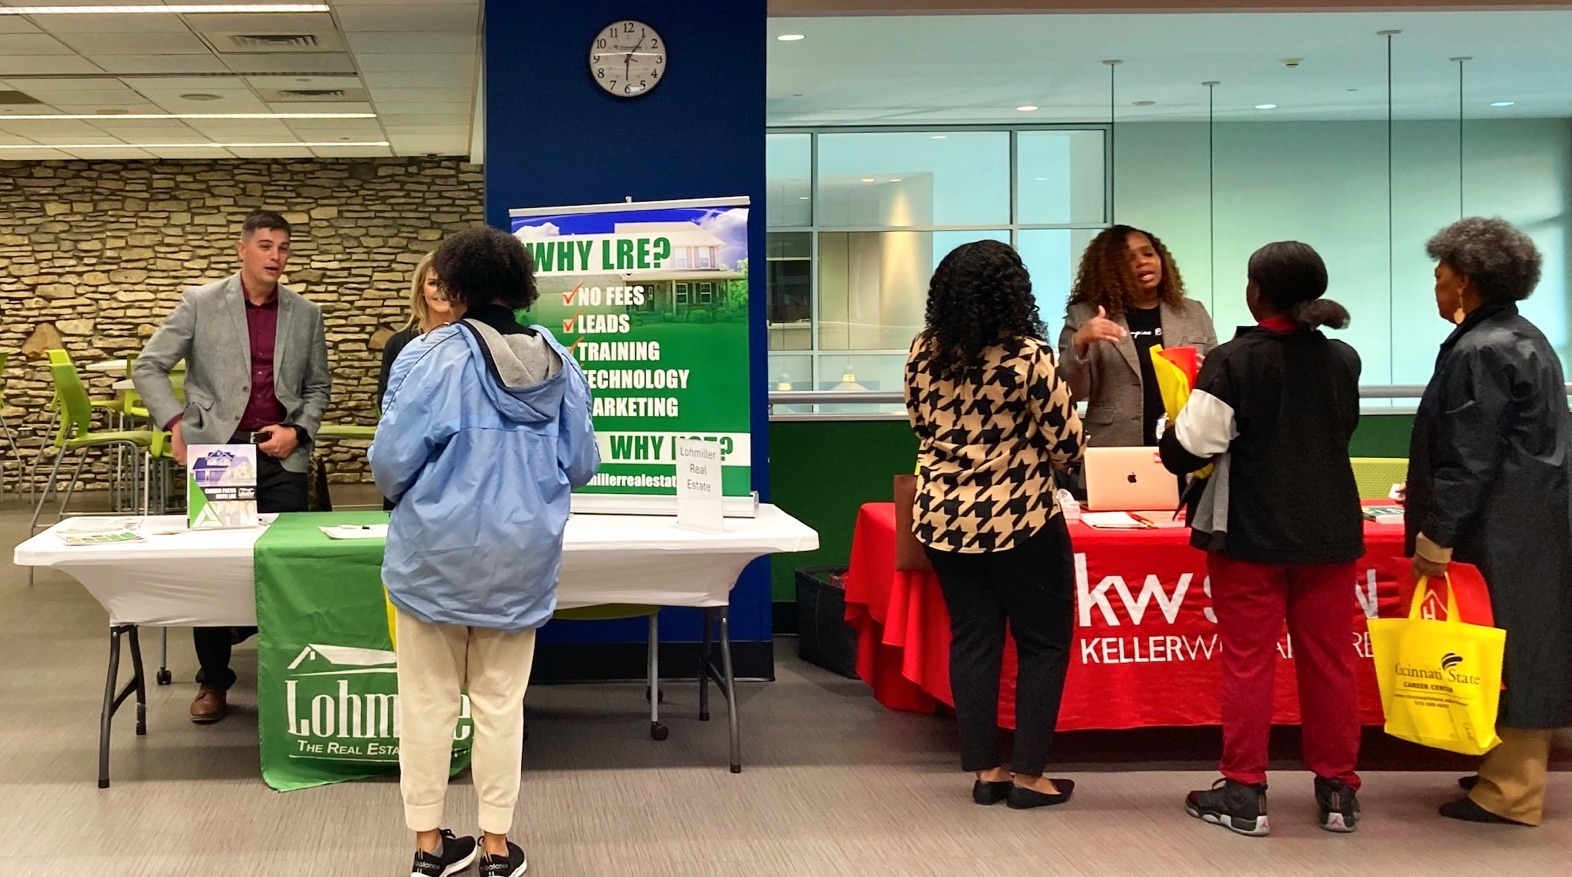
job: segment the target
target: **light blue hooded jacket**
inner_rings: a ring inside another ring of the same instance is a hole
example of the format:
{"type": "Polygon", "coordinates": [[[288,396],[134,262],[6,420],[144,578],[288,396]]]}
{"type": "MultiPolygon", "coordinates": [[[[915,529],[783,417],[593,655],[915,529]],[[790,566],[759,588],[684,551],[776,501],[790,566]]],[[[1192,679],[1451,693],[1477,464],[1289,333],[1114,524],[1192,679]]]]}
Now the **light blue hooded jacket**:
{"type": "Polygon", "coordinates": [[[514,632],[543,626],[555,609],[564,528],[569,515],[570,489],[588,482],[601,462],[591,421],[591,398],[583,370],[543,326],[501,332],[477,319],[435,330],[407,345],[393,364],[382,416],[369,456],[376,484],[393,502],[382,577],[395,606],[427,623],[470,626],[514,632]]]}

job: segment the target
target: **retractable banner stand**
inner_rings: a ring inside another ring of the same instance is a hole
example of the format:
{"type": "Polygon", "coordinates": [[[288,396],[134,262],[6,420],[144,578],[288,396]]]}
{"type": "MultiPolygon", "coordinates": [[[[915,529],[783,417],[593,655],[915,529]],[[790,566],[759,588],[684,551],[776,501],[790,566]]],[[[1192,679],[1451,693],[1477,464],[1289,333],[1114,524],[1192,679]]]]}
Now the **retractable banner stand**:
{"type": "Polygon", "coordinates": [[[593,395],[593,416],[603,466],[592,482],[574,494],[575,512],[676,514],[678,439],[714,442],[720,449],[725,513],[729,516],[752,516],[756,505],[751,491],[748,248],[748,198],[724,198],[510,210],[511,229],[534,257],[539,296],[525,320],[547,327],[583,366],[593,395]]]}

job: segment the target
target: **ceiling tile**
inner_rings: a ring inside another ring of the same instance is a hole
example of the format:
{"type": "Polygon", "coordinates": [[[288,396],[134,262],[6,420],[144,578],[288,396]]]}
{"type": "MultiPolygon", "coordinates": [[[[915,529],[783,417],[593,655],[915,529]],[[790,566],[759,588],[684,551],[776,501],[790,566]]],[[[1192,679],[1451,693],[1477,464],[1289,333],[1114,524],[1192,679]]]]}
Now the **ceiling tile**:
{"type": "Polygon", "coordinates": [[[121,54],[130,46],[140,53],[179,54],[211,54],[211,49],[197,37],[189,32],[173,33],[96,33],[63,35],[60,41],[76,51],[89,56],[99,53],[121,54]]]}
{"type": "Polygon", "coordinates": [[[23,135],[35,140],[48,139],[64,143],[64,138],[87,137],[104,134],[87,121],[71,120],[21,120],[0,118],[0,122],[7,131],[23,135]]]}
{"type": "Polygon", "coordinates": [[[0,16],[0,33],[11,34],[22,34],[41,33],[40,29],[21,16],[0,16]]]}
{"type": "Polygon", "coordinates": [[[394,153],[390,147],[363,147],[313,147],[311,150],[316,157],[326,158],[392,157],[394,153]]]}
{"type": "Polygon", "coordinates": [[[120,106],[145,102],[142,96],[128,89],[122,90],[86,90],[45,93],[24,88],[26,93],[50,105],[68,104],[73,105],[120,106]]]}
{"type": "Polygon", "coordinates": [[[246,78],[236,76],[215,76],[183,78],[162,76],[158,77],[147,77],[127,76],[120,80],[127,86],[138,91],[191,92],[250,91],[246,78]]]}
{"type": "Polygon", "coordinates": [[[226,54],[222,56],[229,69],[241,73],[293,73],[310,74],[323,73],[334,74],[355,72],[355,67],[350,55],[337,53],[259,53],[255,54],[226,54]]]}
{"type": "Polygon", "coordinates": [[[429,88],[412,87],[392,89],[376,89],[372,95],[374,103],[380,108],[384,100],[397,103],[430,103],[447,104],[450,108],[456,104],[468,107],[474,101],[474,90],[470,88],[429,88]]]}
{"type": "Polygon", "coordinates": [[[106,70],[79,56],[10,56],[0,55],[0,76],[104,74],[106,70]]]}
{"type": "Polygon", "coordinates": [[[431,53],[413,52],[409,53],[357,53],[356,59],[359,70],[363,72],[416,72],[437,71],[462,73],[467,77],[474,77],[476,57],[474,53],[431,53]]]}
{"type": "Polygon", "coordinates": [[[184,121],[193,130],[219,142],[290,141],[298,139],[283,122],[272,120],[215,120],[189,119],[184,121]]]}
{"type": "Polygon", "coordinates": [[[0,56],[72,55],[72,49],[50,35],[37,33],[31,34],[0,33],[0,56]]]}
{"type": "MultiPolygon", "coordinates": [[[[392,99],[386,100],[378,98],[375,103],[377,111],[381,117],[398,115],[405,116],[419,116],[457,114],[460,110],[466,113],[471,101],[460,104],[452,102],[406,102],[392,99]]],[[[397,94],[397,92],[387,91],[378,93],[397,94]]]]}
{"type": "Polygon", "coordinates": [[[310,158],[314,157],[311,149],[307,147],[266,147],[264,148],[233,148],[228,151],[235,156],[241,158],[259,159],[278,158],[310,158]]]}
{"type": "Polygon", "coordinates": [[[44,30],[55,34],[96,33],[117,33],[134,32],[140,34],[169,33],[189,33],[190,29],[179,16],[154,14],[100,15],[77,14],[40,16],[33,19],[44,30]]]}
{"type": "Polygon", "coordinates": [[[157,157],[150,151],[128,147],[122,148],[81,150],[70,150],[69,153],[76,159],[93,161],[112,160],[124,160],[151,159],[157,157]]]}
{"type": "Polygon", "coordinates": [[[457,135],[390,135],[388,139],[395,150],[401,155],[414,155],[431,153],[438,154],[466,154],[468,150],[468,134],[461,133],[457,135]]]}
{"type": "Polygon", "coordinates": [[[268,112],[281,113],[374,113],[371,103],[351,101],[292,101],[290,102],[269,102],[265,104],[268,112]]]}
{"type": "Polygon", "coordinates": [[[381,32],[352,32],[347,35],[351,49],[356,55],[367,54],[442,53],[474,53],[477,49],[478,39],[475,33],[421,33],[381,32]]]}
{"type": "Polygon", "coordinates": [[[355,75],[299,76],[275,75],[246,76],[241,80],[257,90],[276,89],[337,89],[346,90],[363,88],[364,84],[355,75]]]}
{"type": "Polygon", "coordinates": [[[436,125],[468,127],[473,117],[469,112],[454,112],[450,105],[443,112],[437,113],[394,114],[384,113],[379,115],[378,120],[387,127],[430,126],[436,125]]]}
{"type": "Polygon", "coordinates": [[[338,4],[337,15],[346,32],[407,32],[430,33],[477,33],[479,29],[479,9],[476,3],[456,3],[440,4],[423,2],[366,6],[338,4]]]}
{"type": "Polygon", "coordinates": [[[362,75],[370,89],[397,88],[415,86],[435,88],[473,88],[476,79],[471,71],[450,71],[436,70],[416,72],[381,72],[363,71],[362,75]]]}
{"type": "Polygon", "coordinates": [[[212,55],[94,55],[93,60],[106,71],[118,74],[176,73],[180,74],[199,73],[218,73],[227,72],[222,62],[212,55]]]}
{"type": "MultiPolygon", "coordinates": [[[[51,100],[48,106],[61,113],[100,115],[99,110],[109,108],[136,113],[154,113],[165,112],[159,106],[140,98],[132,100],[119,100],[111,102],[76,103],[75,101],[51,100]]],[[[111,113],[101,115],[110,116],[116,115],[111,113]]]]}
{"type": "Polygon", "coordinates": [[[193,148],[165,147],[157,150],[158,157],[170,159],[224,159],[232,157],[231,153],[225,150],[213,148],[193,148]]]}
{"type": "Polygon", "coordinates": [[[107,134],[126,140],[140,140],[144,142],[167,141],[179,142],[203,140],[209,139],[179,120],[117,120],[105,119],[92,121],[90,124],[107,134]]]}
{"type": "Polygon", "coordinates": [[[51,94],[59,92],[86,91],[132,90],[119,79],[112,76],[105,75],[97,78],[26,78],[14,80],[8,84],[12,87],[33,94],[51,94]]]}
{"type": "Polygon", "coordinates": [[[43,148],[36,149],[0,150],[0,160],[20,161],[25,160],[68,160],[74,157],[70,154],[53,149],[43,148]]]}
{"type": "Polygon", "coordinates": [[[187,113],[247,113],[268,112],[266,105],[249,92],[221,91],[209,93],[220,96],[218,100],[191,100],[181,95],[201,92],[150,92],[145,93],[147,98],[168,112],[187,113]]]}

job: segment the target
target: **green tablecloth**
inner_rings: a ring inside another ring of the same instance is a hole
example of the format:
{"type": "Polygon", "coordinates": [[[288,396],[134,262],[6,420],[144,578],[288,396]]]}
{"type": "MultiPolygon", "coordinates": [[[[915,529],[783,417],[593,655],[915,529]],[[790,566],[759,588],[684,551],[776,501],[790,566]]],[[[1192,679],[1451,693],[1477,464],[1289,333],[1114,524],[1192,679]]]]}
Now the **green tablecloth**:
{"type": "MultiPolygon", "coordinates": [[[[333,540],[318,530],[321,526],[387,523],[385,511],[281,514],[256,543],[254,557],[258,628],[258,716],[262,774],[272,788],[285,791],[396,773],[398,745],[396,668],[380,571],[385,541],[379,539],[333,540]]],[[[455,735],[454,774],[467,767],[473,734],[466,702],[455,735]]]]}

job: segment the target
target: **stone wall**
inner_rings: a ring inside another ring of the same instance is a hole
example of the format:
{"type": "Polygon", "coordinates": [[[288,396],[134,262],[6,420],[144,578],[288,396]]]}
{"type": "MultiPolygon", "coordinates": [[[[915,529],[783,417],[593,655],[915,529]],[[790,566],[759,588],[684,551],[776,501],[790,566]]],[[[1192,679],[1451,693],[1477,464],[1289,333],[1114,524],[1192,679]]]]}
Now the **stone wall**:
{"type": "MultiPolygon", "coordinates": [[[[375,388],[383,343],[407,321],[412,267],[447,234],[483,222],[482,168],[452,158],[237,161],[0,162],[0,295],[7,317],[0,327],[0,350],[11,355],[4,372],[4,414],[24,466],[30,465],[43,439],[53,389],[42,350],[62,345],[79,365],[136,352],[172,310],[184,286],[219,280],[239,269],[234,245],[243,215],[258,207],[282,211],[294,226],[286,283],[323,307],[334,384],[328,423],[375,423],[375,388]]],[[[335,483],[369,481],[363,442],[323,446],[335,483]]],[[[96,398],[113,396],[110,378],[93,375],[88,390],[96,398]]],[[[90,463],[89,483],[102,486],[107,468],[90,463]]],[[[15,464],[6,467],[8,487],[16,476],[15,464]]]]}

